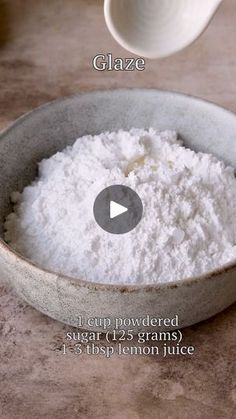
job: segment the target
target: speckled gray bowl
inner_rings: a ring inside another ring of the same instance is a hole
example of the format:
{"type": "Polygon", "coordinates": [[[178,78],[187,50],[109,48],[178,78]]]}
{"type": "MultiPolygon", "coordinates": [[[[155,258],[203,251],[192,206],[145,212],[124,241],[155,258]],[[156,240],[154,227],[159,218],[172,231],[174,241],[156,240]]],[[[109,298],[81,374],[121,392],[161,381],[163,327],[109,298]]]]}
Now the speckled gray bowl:
{"type": "MultiPolygon", "coordinates": [[[[11,209],[9,197],[12,191],[21,189],[32,181],[36,175],[37,162],[70,144],[78,137],[88,133],[93,134],[106,130],[129,129],[133,127],[155,127],[159,129],[172,129],[177,130],[187,145],[194,149],[213,153],[236,167],[236,115],[213,104],[194,98],[178,94],[153,90],[118,90],[84,94],[51,103],[39,108],[17,120],[11,127],[1,134],[0,141],[0,232],[2,236],[4,219],[11,209]]],[[[84,281],[80,278],[76,280],[42,269],[14,252],[1,239],[0,244],[0,261],[1,275],[10,282],[20,296],[37,309],[54,318],[71,325],[77,326],[78,316],[89,317],[108,317],[113,319],[117,317],[142,317],[148,314],[154,317],[170,318],[178,314],[181,327],[193,324],[218,313],[236,300],[236,264],[200,277],[176,282],[174,277],[172,283],[148,286],[119,286],[103,285],[84,281]]]]}

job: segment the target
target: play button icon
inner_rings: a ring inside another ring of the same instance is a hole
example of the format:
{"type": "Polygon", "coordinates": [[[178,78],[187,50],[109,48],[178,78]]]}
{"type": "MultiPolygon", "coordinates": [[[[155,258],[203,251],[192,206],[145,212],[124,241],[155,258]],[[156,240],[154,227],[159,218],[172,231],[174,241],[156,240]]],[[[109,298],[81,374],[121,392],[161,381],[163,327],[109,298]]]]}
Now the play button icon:
{"type": "Polygon", "coordinates": [[[122,214],[127,211],[128,211],[128,208],[113,201],[111,201],[110,204],[110,217],[111,219],[116,217],[122,214]]]}
{"type": "Polygon", "coordinates": [[[122,234],[127,233],[136,227],[142,218],[143,208],[142,202],[137,193],[127,186],[121,185],[112,185],[101,191],[95,200],[93,209],[95,220],[100,227],[107,232],[115,234],[122,234]]]}

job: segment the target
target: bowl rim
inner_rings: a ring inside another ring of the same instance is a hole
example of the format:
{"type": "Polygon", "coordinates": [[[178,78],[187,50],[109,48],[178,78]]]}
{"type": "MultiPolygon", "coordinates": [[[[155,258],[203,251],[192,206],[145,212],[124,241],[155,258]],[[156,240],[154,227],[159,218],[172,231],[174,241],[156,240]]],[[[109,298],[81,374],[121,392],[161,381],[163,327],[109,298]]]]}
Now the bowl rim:
{"type": "MultiPolygon", "coordinates": [[[[182,286],[192,286],[200,282],[216,279],[220,275],[227,273],[236,267],[236,260],[223,265],[222,267],[212,270],[198,276],[188,277],[182,279],[165,282],[149,283],[138,284],[118,283],[98,282],[74,277],[44,268],[19,253],[12,248],[0,236],[0,251],[11,257],[15,258],[17,263],[23,263],[26,267],[35,269],[40,273],[46,273],[56,280],[59,278],[67,281],[72,285],[81,289],[81,287],[96,290],[103,290],[118,291],[122,293],[127,292],[131,292],[173,289],[182,286]]],[[[96,95],[107,94],[113,94],[139,92],[154,93],[186,99],[202,105],[210,106],[235,118],[236,118],[236,113],[211,101],[199,97],[184,93],[162,89],[148,88],[118,88],[116,89],[102,89],[87,91],[83,91],[69,96],[61,97],[41,105],[20,116],[12,122],[4,129],[0,131],[0,142],[12,130],[24,121],[36,113],[53,106],[67,101],[96,95]]]]}

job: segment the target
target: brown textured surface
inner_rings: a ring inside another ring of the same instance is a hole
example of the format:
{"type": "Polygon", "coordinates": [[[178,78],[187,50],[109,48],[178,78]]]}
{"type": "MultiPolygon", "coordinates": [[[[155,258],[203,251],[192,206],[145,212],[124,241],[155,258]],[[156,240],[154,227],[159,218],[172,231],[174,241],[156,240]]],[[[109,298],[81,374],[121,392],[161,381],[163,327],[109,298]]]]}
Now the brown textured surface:
{"type": "MultiPolygon", "coordinates": [[[[68,417],[86,419],[94,418],[137,419],[161,418],[176,419],[211,419],[234,418],[236,405],[235,342],[236,307],[233,306],[213,319],[185,330],[184,343],[196,345],[196,354],[191,358],[159,359],[152,357],[115,357],[109,360],[99,358],[70,354],[63,356],[59,350],[63,341],[67,327],[42,315],[18,299],[5,285],[0,287],[0,313],[1,329],[0,352],[1,359],[0,376],[0,417],[4,419],[46,418],[59,419],[68,417]]],[[[236,86],[235,82],[236,68],[236,5],[234,0],[225,0],[207,31],[192,47],[172,57],[159,61],[147,61],[145,73],[95,72],[91,65],[92,56],[100,52],[111,52],[116,56],[129,56],[113,41],[105,27],[102,14],[102,1],[98,0],[37,0],[0,0],[0,129],[5,126],[23,113],[51,99],[95,88],[134,87],[155,87],[183,92],[203,97],[236,111],[236,86]]]]}

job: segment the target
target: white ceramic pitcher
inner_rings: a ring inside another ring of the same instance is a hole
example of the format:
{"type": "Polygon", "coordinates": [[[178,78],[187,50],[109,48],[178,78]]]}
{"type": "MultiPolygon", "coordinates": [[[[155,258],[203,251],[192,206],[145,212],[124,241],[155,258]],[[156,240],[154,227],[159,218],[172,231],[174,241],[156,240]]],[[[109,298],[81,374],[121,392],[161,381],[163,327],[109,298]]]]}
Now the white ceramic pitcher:
{"type": "Polygon", "coordinates": [[[173,54],[189,45],[200,36],[209,23],[222,0],[105,0],[104,7],[105,20],[109,30],[117,42],[126,49],[138,55],[153,59],[160,58],[173,54]]]}

